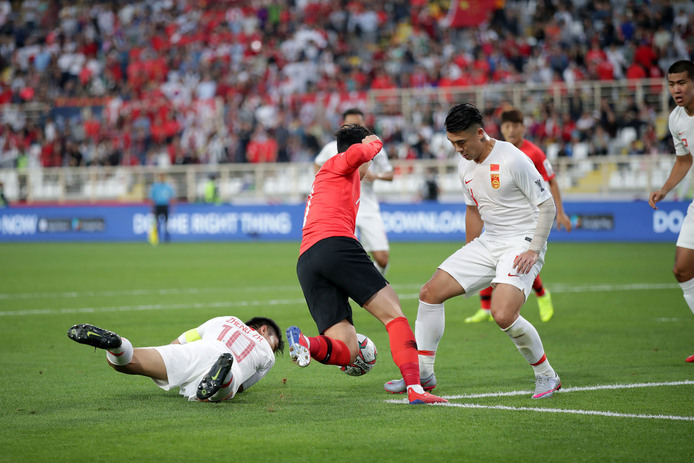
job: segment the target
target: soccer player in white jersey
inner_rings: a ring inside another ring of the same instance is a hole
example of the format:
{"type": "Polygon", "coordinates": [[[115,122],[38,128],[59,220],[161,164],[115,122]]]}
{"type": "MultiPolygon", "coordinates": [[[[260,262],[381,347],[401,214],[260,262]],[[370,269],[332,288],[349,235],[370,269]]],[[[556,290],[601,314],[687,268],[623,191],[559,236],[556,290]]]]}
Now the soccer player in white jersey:
{"type": "MultiPolygon", "coordinates": [[[[361,183],[361,192],[360,205],[356,220],[356,227],[359,240],[366,251],[371,254],[375,265],[383,276],[387,273],[389,262],[389,245],[382,218],[379,203],[373,187],[374,181],[393,181],[393,166],[389,162],[387,152],[383,148],[372,161],[361,183]]],[[[324,146],[314,161],[314,173],[317,173],[325,162],[332,157],[338,154],[337,141],[332,141],[324,146]]],[[[363,111],[357,108],[350,108],[343,113],[342,125],[357,124],[366,127],[363,111]]]]}
{"type": "MultiPolygon", "coordinates": [[[[508,335],[520,353],[533,368],[536,379],[536,386],[532,399],[548,398],[561,387],[560,379],[548,361],[539,334],[533,326],[519,314],[532,289],[533,282],[543,266],[547,240],[556,212],[555,205],[549,188],[529,158],[512,144],[490,138],[483,129],[483,117],[477,108],[470,104],[462,104],[451,108],[444,123],[448,138],[462,158],[459,163],[459,175],[462,183],[466,205],[466,244],[443,262],[420,291],[418,312],[415,324],[415,336],[419,351],[421,385],[431,391],[436,385],[434,370],[435,354],[445,326],[444,301],[459,295],[471,295],[491,285],[495,289],[491,305],[492,316],[502,331],[508,335]]],[[[386,392],[401,393],[401,380],[394,380],[385,384],[386,392]]]]}
{"type": "Polygon", "coordinates": [[[201,325],[182,334],[169,345],[141,348],[134,348],[129,340],[113,332],[88,324],[73,325],[68,331],[68,337],[76,342],[107,350],[107,363],[118,372],[151,377],[158,386],[167,391],[175,387],[179,387],[179,392],[190,401],[220,401],[233,398],[236,394],[247,389],[264,377],[275,363],[275,352],[282,352],[284,345],[278,325],[271,318],[255,317],[245,323],[233,316],[224,316],[211,319],[201,325]]]}
{"type": "MultiPolygon", "coordinates": [[[[668,70],[667,78],[669,91],[677,106],[671,113],[669,117],[669,128],[674,143],[676,158],[670,174],[661,189],[650,194],[649,203],[653,208],[657,209],[656,203],[664,199],[669,192],[682,181],[689,171],[693,162],[693,152],[688,143],[694,143],[694,62],[687,60],[681,60],[672,64],[668,70]]],[[[673,271],[675,277],[682,289],[685,300],[690,309],[694,312],[694,202],[689,206],[676,243],[675,260],[673,271]]],[[[686,358],[686,362],[694,363],[694,354],[686,358]]]]}

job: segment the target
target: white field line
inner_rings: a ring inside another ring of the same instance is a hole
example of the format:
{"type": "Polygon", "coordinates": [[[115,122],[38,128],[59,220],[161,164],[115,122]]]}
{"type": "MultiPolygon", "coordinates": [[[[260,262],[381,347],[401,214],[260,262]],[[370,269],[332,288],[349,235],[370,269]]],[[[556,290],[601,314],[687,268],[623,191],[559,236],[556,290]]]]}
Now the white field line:
{"type": "MultiPolygon", "coordinates": [[[[577,392],[603,390],[611,390],[637,388],[686,385],[694,385],[694,380],[683,380],[685,381],[669,382],[647,383],[621,384],[605,385],[578,387],[562,387],[557,394],[562,394],[570,392],[577,392]]],[[[478,398],[499,397],[523,395],[531,395],[533,391],[528,390],[526,391],[514,391],[491,393],[469,394],[450,396],[444,397],[447,399],[463,399],[478,398]]]]}
{"type": "MultiPolygon", "coordinates": [[[[501,405],[487,405],[468,403],[456,403],[449,402],[435,405],[452,407],[514,411],[526,411],[548,413],[556,413],[599,416],[626,418],[651,419],[682,421],[694,421],[694,416],[661,415],[645,414],[623,413],[604,411],[530,407],[517,407],[501,405]]],[[[694,381],[690,380],[682,381],[647,383],[621,384],[563,388],[556,394],[562,394],[574,392],[639,388],[669,386],[694,385],[694,381]]],[[[503,397],[521,395],[531,395],[533,391],[511,391],[506,392],[444,396],[447,400],[478,398],[503,397]]],[[[391,400],[385,402],[399,404],[407,404],[407,399],[397,400],[391,400]]]]}
{"type": "Polygon", "coordinates": [[[233,302],[229,301],[202,303],[168,304],[154,304],[130,306],[131,305],[107,307],[92,307],[49,309],[24,310],[8,311],[0,311],[0,317],[13,316],[50,315],[66,314],[89,313],[116,312],[139,311],[168,310],[191,309],[220,308],[251,307],[261,306],[265,307],[278,305],[301,304],[305,304],[305,299],[278,299],[262,301],[257,300],[245,301],[237,301],[233,302]]]}
{"type": "MultiPolygon", "coordinates": [[[[298,285],[287,286],[243,287],[199,288],[142,289],[102,291],[88,291],[78,292],[74,291],[58,292],[12,293],[0,293],[0,300],[26,299],[65,298],[72,299],[86,297],[112,297],[156,295],[203,294],[226,292],[237,293],[241,292],[262,293],[273,291],[288,291],[300,289],[298,285]]],[[[566,284],[556,284],[551,287],[552,293],[564,293],[592,291],[596,292],[664,289],[676,289],[680,286],[675,283],[661,284],[592,285],[574,286],[566,284]]],[[[392,287],[397,291],[419,289],[422,285],[408,284],[396,285],[392,287]]]]}
{"type": "MultiPolygon", "coordinates": [[[[42,315],[73,313],[86,313],[124,311],[173,310],[191,308],[219,308],[253,306],[294,304],[303,303],[304,299],[276,299],[264,301],[254,299],[234,302],[225,301],[204,303],[127,305],[111,307],[71,307],[0,311],[0,317],[42,315]]],[[[112,291],[63,292],[41,293],[0,293],[0,300],[22,299],[65,298],[75,299],[93,297],[121,297],[155,295],[167,296],[185,294],[207,294],[221,292],[251,292],[257,294],[266,294],[273,291],[299,291],[298,283],[296,286],[268,287],[223,288],[193,288],[148,290],[144,289],[112,291]]],[[[675,289],[680,287],[676,284],[646,284],[606,285],[571,287],[559,284],[552,288],[552,292],[557,293],[567,292],[606,291],[623,291],[663,289],[675,289]]],[[[409,300],[418,299],[418,293],[399,294],[400,300],[409,300]]],[[[407,289],[418,288],[418,285],[393,285],[397,292],[407,289]]]]}
{"type": "Polygon", "coordinates": [[[551,413],[557,413],[583,415],[588,415],[612,417],[626,418],[651,419],[681,421],[694,421],[694,416],[660,415],[621,413],[605,411],[563,409],[545,408],[523,407],[515,407],[498,405],[494,406],[489,406],[477,404],[444,403],[436,405],[444,406],[466,408],[489,409],[517,411],[525,411],[551,413]]]}

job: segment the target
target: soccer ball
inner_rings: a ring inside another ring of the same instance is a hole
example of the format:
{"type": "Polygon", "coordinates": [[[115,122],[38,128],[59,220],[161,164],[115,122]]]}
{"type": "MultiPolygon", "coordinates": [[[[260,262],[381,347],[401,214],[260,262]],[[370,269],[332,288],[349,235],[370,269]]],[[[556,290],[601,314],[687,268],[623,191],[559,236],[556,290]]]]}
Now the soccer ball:
{"type": "Polygon", "coordinates": [[[360,376],[366,374],[372,369],[376,362],[377,356],[377,349],[374,343],[367,337],[361,334],[357,334],[357,338],[359,346],[359,353],[354,363],[347,366],[342,366],[340,370],[351,376],[360,376]]]}

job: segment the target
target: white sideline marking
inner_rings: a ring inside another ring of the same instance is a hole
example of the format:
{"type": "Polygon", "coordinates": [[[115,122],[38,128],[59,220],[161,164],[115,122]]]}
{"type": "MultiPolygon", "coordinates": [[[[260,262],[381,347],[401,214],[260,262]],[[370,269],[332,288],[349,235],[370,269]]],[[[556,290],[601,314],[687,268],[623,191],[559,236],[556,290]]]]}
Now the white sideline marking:
{"type": "MultiPolygon", "coordinates": [[[[563,394],[569,392],[576,392],[602,390],[611,390],[637,388],[688,385],[694,385],[694,380],[682,380],[684,381],[668,382],[646,383],[620,384],[579,387],[562,387],[558,393],[563,394]]],[[[447,399],[460,399],[479,398],[498,397],[524,395],[532,395],[534,391],[515,391],[491,393],[469,394],[450,396],[446,396],[447,399]]]]}
{"type": "MultiPolygon", "coordinates": [[[[517,407],[501,405],[485,405],[469,403],[440,403],[434,405],[464,408],[489,409],[516,411],[529,411],[551,413],[557,413],[600,416],[645,419],[656,419],[680,421],[694,421],[694,416],[660,415],[644,414],[622,413],[606,411],[584,410],[530,407],[517,407]]],[[[651,383],[617,384],[611,385],[602,385],[582,387],[570,387],[562,388],[557,394],[586,391],[623,389],[667,386],[694,385],[694,380],[651,383]]],[[[521,395],[531,395],[533,391],[510,391],[508,392],[458,395],[454,396],[444,396],[444,398],[451,400],[459,399],[501,397],[521,395]]],[[[386,400],[386,403],[407,404],[407,400],[392,400],[386,400]]]]}
{"type": "MultiPolygon", "coordinates": [[[[232,302],[227,301],[204,303],[174,304],[127,305],[112,307],[74,307],[0,311],[0,317],[13,316],[48,315],[52,314],[139,311],[193,308],[218,308],[290,304],[305,303],[304,299],[277,299],[266,301],[251,300],[232,302]]],[[[204,294],[220,292],[250,292],[262,294],[272,291],[299,291],[298,283],[297,286],[225,288],[187,288],[150,290],[144,289],[108,291],[26,293],[0,293],[0,300],[22,299],[67,298],[75,299],[85,297],[99,297],[160,295],[165,296],[183,294],[204,294]]],[[[679,288],[678,284],[646,284],[606,285],[571,287],[559,284],[552,288],[552,293],[572,292],[671,289],[679,288]]],[[[419,293],[399,294],[400,300],[407,300],[418,299],[419,293]]],[[[395,290],[400,290],[420,287],[417,285],[394,285],[395,290]]]]}
{"type": "Polygon", "coordinates": [[[42,315],[112,312],[139,311],[187,309],[222,308],[244,307],[267,306],[295,304],[305,304],[305,300],[303,299],[279,299],[264,301],[255,300],[251,301],[196,303],[174,304],[156,304],[133,306],[97,307],[70,308],[56,309],[43,309],[11,311],[0,311],[0,317],[9,316],[42,315]]]}
{"type": "Polygon", "coordinates": [[[682,421],[694,421],[694,416],[658,415],[637,414],[597,411],[591,410],[582,410],[547,408],[521,407],[515,407],[499,405],[490,406],[475,404],[442,403],[435,405],[465,408],[490,409],[517,411],[529,411],[551,413],[557,413],[601,416],[627,418],[652,419],[682,421]]]}
{"type": "MultiPolygon", "coordinates": [[[[291,286],[245,287],[201,288],[142,289],[101,291],[88,291],[78,292],[74,291],[58,292],[12,293],[0,293],[0,300],[58,298],[103,297],[120,296],[164,295],[187,294],[202,294],[222,292],[258,292],[299,290],[298,284],[291,286]]],[[[640,284],[572,286],[564,284],[556,284],[550,289],[554,293],[597,291],[650,290],[659,289],[674,289],[679,288],[679,284],[640,284]]],[[[392,285],[396,291],[400,291],[412,289],[419,289],[421,285],[410,284],[392,285]]],[[[407,295],[408,299],[419,295],[407,295]]]]}

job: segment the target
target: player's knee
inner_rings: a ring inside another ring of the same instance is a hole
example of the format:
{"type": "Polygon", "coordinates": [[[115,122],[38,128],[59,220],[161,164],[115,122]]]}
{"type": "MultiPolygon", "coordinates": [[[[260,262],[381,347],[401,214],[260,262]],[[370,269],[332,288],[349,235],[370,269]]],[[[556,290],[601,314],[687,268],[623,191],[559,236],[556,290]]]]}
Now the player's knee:
{"type": "Polygon", "coordinates": [[[439,301],[440,297],[437,292],[432,286],[429,282],[423,285],[420,291],[419,296],[419,300],[431,304],[437,304],[445,301],[440,300],[439,301]]]}
{"type": "Polygon", "coordinates": [[[691,280],[694,276],[694,271],[691,269],[683,266],[679,266],[676,264],[673,268],[673,273],[677,281],[681,283],[691,280]]]}

